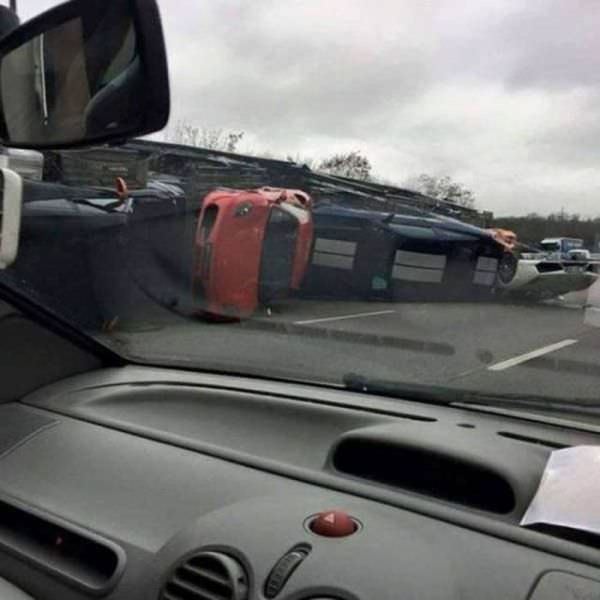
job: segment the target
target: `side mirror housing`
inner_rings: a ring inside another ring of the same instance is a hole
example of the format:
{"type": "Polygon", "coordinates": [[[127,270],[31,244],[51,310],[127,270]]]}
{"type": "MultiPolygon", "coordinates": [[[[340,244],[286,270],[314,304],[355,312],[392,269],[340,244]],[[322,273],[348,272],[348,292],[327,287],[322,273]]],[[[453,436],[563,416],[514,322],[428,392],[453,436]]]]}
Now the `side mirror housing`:
{"type": "Polygon", "coordinates": [[[163,128],[168,120],[170,105],[168,74],[162,26],[156,0],[71,0],[22,25],[0,40],[0,144],[11,147],[38,149],[67,148],[118,141],[134,136],[144,135],[163,128]]]}
{"type": "Polygon", "coordinates": [[[16,259],[18,250],[23,194],[23,182],[21,176],[12,170],[4,168],[0,168],[0,270],[5,269],[13,263],[16,259]]]}
{"type": "Polygon", "coordinates": [[[18,15],[10,8],[6,6],[0,6],[0,38],[3,37],[20,26],[20,21],[18,15]]]}

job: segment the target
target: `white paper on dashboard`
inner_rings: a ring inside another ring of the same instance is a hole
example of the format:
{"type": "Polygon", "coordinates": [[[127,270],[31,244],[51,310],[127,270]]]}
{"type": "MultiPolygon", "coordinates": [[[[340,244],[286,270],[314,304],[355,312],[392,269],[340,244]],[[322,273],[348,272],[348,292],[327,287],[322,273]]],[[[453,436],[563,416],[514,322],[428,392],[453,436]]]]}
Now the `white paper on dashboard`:
{"type": "Polygon", "coordinates": [[[537,524],[546,524],[576,529],[600,534],[600,446],[578,446],[552,452],[550,456],[537,491],[521,522],[522,526],[537,524]]]}

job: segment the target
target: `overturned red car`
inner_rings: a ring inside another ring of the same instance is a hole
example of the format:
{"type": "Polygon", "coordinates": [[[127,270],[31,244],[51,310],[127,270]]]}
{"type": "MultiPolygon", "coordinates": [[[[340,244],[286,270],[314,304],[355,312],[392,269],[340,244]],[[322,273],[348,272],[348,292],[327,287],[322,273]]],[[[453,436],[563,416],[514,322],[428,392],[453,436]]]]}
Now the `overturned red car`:
{"type": "Polygon", "coordinates": [[[249,317],[260,305],[268,305],[274,300],[282,298],[300,287],[309,261],[313,237],[312,200],[304,191],[264,187],[252,190],[222,189],[210,192],[204,200],[195,236],[195,261],[193,279],[194,300],[200,314],[213,319],[249,317]]]}

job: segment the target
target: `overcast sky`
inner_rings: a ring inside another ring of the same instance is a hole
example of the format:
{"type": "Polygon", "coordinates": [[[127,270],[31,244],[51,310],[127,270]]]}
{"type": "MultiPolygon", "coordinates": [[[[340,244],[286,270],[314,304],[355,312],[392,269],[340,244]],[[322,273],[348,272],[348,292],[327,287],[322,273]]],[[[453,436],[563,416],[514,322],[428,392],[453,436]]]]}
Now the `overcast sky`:
{"type": "MultiPolygon", "coordinates": [[[[474,190],[478,207],[501,215],[566,210],[588,216],[600,216],[600,0],[244,0],[158,0],[163,14],[171,73],[172,122],[184,117],[203,127],[242,130],[247,133],[240,150],[321,158],[337,151],[360,150],[371,160],[376,174],[400,184],[419,173],[448,174],[474,190]]],[[[23,19],[55,4],[54,0],[18,0],[23,19]]]]}

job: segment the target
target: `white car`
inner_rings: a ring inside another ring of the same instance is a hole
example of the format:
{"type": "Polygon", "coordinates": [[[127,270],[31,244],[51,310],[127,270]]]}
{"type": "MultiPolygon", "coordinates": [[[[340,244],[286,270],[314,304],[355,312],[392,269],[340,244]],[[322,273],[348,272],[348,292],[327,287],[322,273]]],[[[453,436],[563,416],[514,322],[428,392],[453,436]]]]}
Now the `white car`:
{"type": "Polygon", "coordinates": [[[500,287],[512,294],[531,296],[538,298],[551,298],[571,292],[587,289],[598,279],[597,265],[586,260],[576,259],[563,260],[550,258],[545,254],[523,254],[519,260],[514,257],[501,261],[498,279],[500,287]]]}

